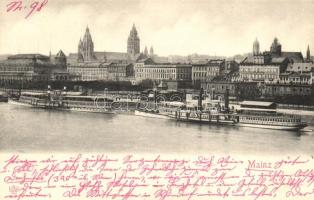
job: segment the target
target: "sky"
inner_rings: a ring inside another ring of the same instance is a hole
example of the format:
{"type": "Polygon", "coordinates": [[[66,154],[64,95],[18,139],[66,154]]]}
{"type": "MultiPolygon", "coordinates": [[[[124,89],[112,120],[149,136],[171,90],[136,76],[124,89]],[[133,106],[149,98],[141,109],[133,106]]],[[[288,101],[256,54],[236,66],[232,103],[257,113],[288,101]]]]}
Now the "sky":
{"type": "Polygon", "coordinates": [[[35,11],[26,20],[25,18],[32,2],[45,0],[23,0],[23,6],[27,7],[21,11],[7,12],[7,5],[14,0],[0,0],[0,54],[33,53],[40,53],[48,55],[50,49],[53,55],[61,49],[67,54],[77,52],[77,47],[79,40],[84,34],[87,25],[88,25],[94,42],[95,51],[109,51],[126,52],[127,40],[131,28],[134,22],[141,41],[141,52],[146,47],[153,46],[155,53],[161,56],[174,55],[186,55],[195,53],[222,56],[231,56],[252,51],[253,41],[258,38],[262,52],[269,49],[274,37],[278,38],[282,46],[283,51],[301,51],[304,56],[308,44],[314,55],[314,0],[231,0],[101,0],[49,0],[40,12],[35,11]]]}

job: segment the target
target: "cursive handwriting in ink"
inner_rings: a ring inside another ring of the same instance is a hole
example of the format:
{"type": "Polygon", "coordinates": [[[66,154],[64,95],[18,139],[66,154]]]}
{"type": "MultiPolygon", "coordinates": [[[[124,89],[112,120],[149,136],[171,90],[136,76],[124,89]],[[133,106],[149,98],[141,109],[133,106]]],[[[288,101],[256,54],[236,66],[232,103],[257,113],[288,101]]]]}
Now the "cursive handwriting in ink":
{"type": "Polygon", "coordinates": [[[203,155],[188,158],[184,157],[166,158],[160,155],[139,157],[135,155],[115,156],[94,154],[90,155],[79,154],[60,159],[54,155],[40,159],[17,154],[9,156],[0,165],[0,189],[4,188],[5,193],[0,195],[0,199],[28,200],[33,199],[93,199],[97,198],[121,200],[138,199],[156,199],[160,200],[175,199],[240,199],[264,200],[273,199],[292,199],[301,198],[314,199],[314,170],[312,161],[299,157],[286,158],[278,160],[271,160],[266,158],[245,160],[237,159],[231,156],[203,155]]]}
{"type": "Polygon", "coordinates": [[[48,0],[37,1],[33,1],[27,4],[25,1],[21,0],[12,0],[14,1],[10,1],[6,6],[7,7],[6,12],[16,12],[25,11],[26,13],[25,19],[26,19],[36,12],[39,12],[47,5],[48,1],[48,0]]]}

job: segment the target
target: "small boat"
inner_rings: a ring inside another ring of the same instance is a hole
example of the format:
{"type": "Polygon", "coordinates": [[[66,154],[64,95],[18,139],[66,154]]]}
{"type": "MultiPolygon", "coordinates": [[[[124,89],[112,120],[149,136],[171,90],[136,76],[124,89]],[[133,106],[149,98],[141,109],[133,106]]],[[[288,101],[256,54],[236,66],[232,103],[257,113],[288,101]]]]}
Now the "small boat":
{"type": "Polygon", "coordinates": [[[8,95],[5,93],[0,91],[0,102],[8,102],[8,95]]]}
{"type": "Polygon", "coordinates": [[[144,110],[146,111],[142,110],[144,111],[140,110],[135,110],[134,115],[139,116],[152,118],[165,119],[172,119],[166,114],[162,114],[157,111],[155,111],[151,110],[153,111],[144,110]]]}

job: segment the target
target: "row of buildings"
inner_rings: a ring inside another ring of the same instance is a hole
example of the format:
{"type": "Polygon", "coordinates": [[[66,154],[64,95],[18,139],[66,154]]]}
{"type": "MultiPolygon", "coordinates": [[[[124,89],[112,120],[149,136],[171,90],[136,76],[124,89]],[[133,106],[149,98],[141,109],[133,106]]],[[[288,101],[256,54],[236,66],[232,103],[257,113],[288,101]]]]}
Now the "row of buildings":
{"type": "Polygon", "coordinates": [[[44,81],[63,81],[72,80],[73,76],[67,70],[67,66],[66,57],[64,53],[60,50],[55,56],[46,56],[39,54],[21,54],[9,56],[8,55],[7,59],[0,62],[0,82],[2,85],[15,83],[17,81],[21,82],[44,81]]]}
{"type": "Polygon", "coordinates": [[[309,47],[307,49],[306,57],[304,58],[301,52],[290,52],[282,51],[282,46],[277,38],[275,38],[268,51],[261,52],[259,43],[257,39],[253,43],[253,52],[239,62],[234,59],[218,58],[211,58],[199,56],[190,57],[195,62],[169,62],[168,58],[157,56],[151,46],[149,53],[146,47],[142,53],[140,50],[140,39],[137,31],[135,25],[133,25],[128,36],[126,52],[112,52],[106,51],[100,52],[94,51],[94,43],[88,26],[82,39],[79,40],[77,53],[71,53],[67,57],[61,50],[55,55],[46,56],[39,54],[21,54],[10,56],[5,60],[0,62],[0,83],[10,84],[15,81],[129,81],[133,84],[137,84],[148,79],[157,83],[178,82],[190,83],[194,88],[198,88],[202,87],[209,91],[213,90],[217,93],[224,93],[228,88],[231,95],[240,96],[246,95],[253,96],[300,95],[313,95],[314,71],[314,66],[309,47]]]}
{"type": "Polygon", "coordinates": [[[246,99],[265,98],[265,99],[282,98],[288,97],[295,98],[295,102],[301,101],[297,97],[306,97],[309,102],[314,100],[314,91],[313,87],[314,83],[314,66],[313,61],[311,58],[309,45],[307,49],[306,57],[304,58],[301,52],[288,52],[282,51],[282,47],[277,38],[275,38],[271,46],[269,51],[260,52],[259,43],[256,39],[253,45],[253,52],[239,63],[239,69],[234,73],[230,73],[226,76],[218,76],[210,81],[202,82],[202,87],[209,91],[214,91],[218,94],[224,94],[228,88],[231,95],[237,97],[242,97],[246,99]]]}

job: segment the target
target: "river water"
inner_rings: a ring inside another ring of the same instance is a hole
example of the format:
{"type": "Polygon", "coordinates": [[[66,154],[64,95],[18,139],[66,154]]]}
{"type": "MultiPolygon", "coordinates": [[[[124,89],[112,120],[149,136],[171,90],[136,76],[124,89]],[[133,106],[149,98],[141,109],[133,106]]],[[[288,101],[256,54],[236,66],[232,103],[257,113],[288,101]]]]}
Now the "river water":
{"type": "MultiPolygon", "coordinates": [[[[304,154],[311,155],[314,151],[314,133],[303,134],[299,132],[280,131],[272,130],[241,127],[193,124],[168,120],[139,117],[131,114],[122,114],[108,115],[92,113],[81,113],[57,111],[37,109],[3,103],[0,103],[0,152],[19,152],[23,153],[38,152],[101,152],[124,153],[157,153],[181,154],[187,153],[198,154],[202,153],[245,154],[270,154],[274,155],[293,154],[304,154]]],[[[306,128],[314,130],[314,117],[307,117],[306,120],[312,124],[306,128]]]]}

